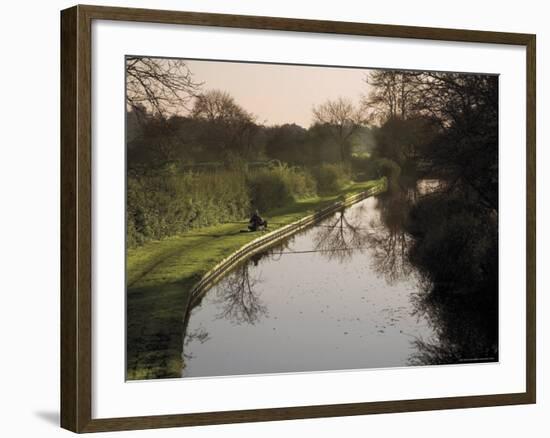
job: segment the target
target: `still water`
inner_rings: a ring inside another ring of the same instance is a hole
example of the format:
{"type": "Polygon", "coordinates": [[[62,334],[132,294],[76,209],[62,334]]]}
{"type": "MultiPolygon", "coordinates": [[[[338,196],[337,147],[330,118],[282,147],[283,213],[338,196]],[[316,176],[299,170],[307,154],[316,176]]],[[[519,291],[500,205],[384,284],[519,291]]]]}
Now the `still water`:
{"type": "Polygon", "coordinates": [[[371,197],[318,223],[265,253],[258,255],[236,269],[206,293],[200,304],[191,311],[184,341],[184,377],[213,376],[407,366],[415,353],[418,340],[432,342],[437,337],[433,327],[422,313],[415,311],[415,300],[420,288],[420,281],[414,269],[405,262],[404,254],[408,237],[399,225],[404,212],[401,203],[395,205],[380,198],[371,197]]]}

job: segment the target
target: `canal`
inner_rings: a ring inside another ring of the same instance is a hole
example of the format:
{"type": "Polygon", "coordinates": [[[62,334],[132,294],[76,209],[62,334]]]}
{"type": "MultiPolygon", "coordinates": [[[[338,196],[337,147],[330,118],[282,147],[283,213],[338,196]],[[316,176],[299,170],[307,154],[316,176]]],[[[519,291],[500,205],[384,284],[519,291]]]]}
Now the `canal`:
{"type": "Polygon", "coordinates": [[[190,311],[183,348],[184,365],[182,376],[191,377],[409,366],[420,343],[437,343],[437,331],[424,312],[419,312],[415,304],[422,285],[414,268],[406,261],[406,250],[409,238],[401,225],[407,213],[407,206],[423,193],[433,189],[433,182],[423,182],[414,190],[394,196],[384,195],[368,198],[316,224],[266,252],[255,256],[234,270],[205,294],[201,302],[190,311]]]}

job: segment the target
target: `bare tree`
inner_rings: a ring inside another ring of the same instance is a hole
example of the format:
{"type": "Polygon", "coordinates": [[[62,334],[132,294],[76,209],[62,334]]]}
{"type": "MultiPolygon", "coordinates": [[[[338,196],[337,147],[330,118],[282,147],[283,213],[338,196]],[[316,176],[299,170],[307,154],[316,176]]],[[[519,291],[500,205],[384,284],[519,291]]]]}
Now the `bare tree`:
{"type": "Polygon", "coordinates": [[[443,133],[437,143],[431,144],[424,148],[423,154],[427,162],[431,162],[431,167],[448,176],[448,190],[463,189],[467,186],[478,195],[480,204],[495,212],[498,208],[498,77],[491,75],[480,75],[438,72],[429,72],[417,76],[415,98],[416,111],[429,117],[441,127],[443,133]]]}
{"type": "Polygon", "coordinates": [[[250,154],[255,134],[257,130],[256,119],[254,115],[248,112],[236,103],[235,99],[228,93],[220,90],[209,90],[205,92],[197,95],[191,113],[194,118],[204,120],[210,123],[210,136],[212,140],[221,145],[226,152],[229,151],[237,152],[244,156],[250,154]]]}
{"type": "Polygon", "coordinates": [[[134,110],[138,113],[143,112],[144,108],[159,116],[164,117],[170,114],[177,114],[186,109],[189,102],[198,92],[202,84],[194,81],[192,73],[184,61],[177,59],[164,59],[147,57],[129,56],[126,60],[126,101],[128,109],[134,110]]]}
{"type": "Polygon", "coordinates": [[[224,121],[231,122],[239,119],[246,118],[249,116],[243,108],[238,105],[230,94],[224,91],[218,90],[209,90],[200,94],[196,98],[192,112],[192,116],[196,118],[202,118],[211,121],[224,121]]]}
{"type": "Polygon", "coordinates": [[[364,111],[368,114],[370,120],[381,123],[393,118],[398,118],[405,119],[409,116],[413,109],[414,99],[414,94],[416,90],[416,85],[415,78],[420,74],[416,72],[383,70],[374,70],[366,76],[365,81],[370,87],[370,92],[368,96],[364,97],[362,103],[364,111]]]}
{"type": "Polygon", "coordinates": [[[314,122],[318,124],[326,126],[330,128],[330,132],[339,147],[340,157],[342,161],[349,157],[349,141],[353,134],[359,129],[363,122],[362,112],[354,106],[350,100],[345,98],[340,97],[335,100],[328,100],[324,103],[313,108],[314,122]]]}

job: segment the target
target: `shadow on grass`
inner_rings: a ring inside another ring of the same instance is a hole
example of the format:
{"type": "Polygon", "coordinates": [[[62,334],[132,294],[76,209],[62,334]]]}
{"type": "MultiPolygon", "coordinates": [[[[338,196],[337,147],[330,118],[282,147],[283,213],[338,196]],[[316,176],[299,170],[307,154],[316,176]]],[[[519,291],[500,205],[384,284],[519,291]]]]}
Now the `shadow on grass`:
{"type": "Polygon", "coordinates": [[[136,380],[181,377],[183,362],[181,357],[184,329],[184,317],[190,296],[192,285],[197,281],[199,277],[191,277],[177,284],[170,284],[154,287],[132,288],[127,291],[127,380],[136,380]]]}
{"type": "Polygon", "coordinates": [[[204,237],[209,237],[218,238],[235,236],[245,232],[249,232],[250,231],[245,228],[242,229],[234,232],[222,233],[218,234],[214,233],[205,234],[197,233],[193,234],[193,236],[204,237]]]}

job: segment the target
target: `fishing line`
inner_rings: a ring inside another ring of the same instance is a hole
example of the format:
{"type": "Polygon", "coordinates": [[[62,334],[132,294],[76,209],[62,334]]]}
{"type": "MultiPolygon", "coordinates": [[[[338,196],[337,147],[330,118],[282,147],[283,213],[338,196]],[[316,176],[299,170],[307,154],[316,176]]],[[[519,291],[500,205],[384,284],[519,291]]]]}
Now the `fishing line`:
{"type": "MultiPolygon", "coordinates": [[[[307,226],[313,228],[319,227],[332,228],[336,229],[341,228],[337,225],[330,225],[317,224],[313,225],[307,226]]],[[[371,227],[353,227],[347,226],[343,228],[347,231],[348,230],[373,230],[373,228],[371,227]]],[[[279,225],[283,226],[289,224],[268,221],[268,225],[270,224],[275,225],[279,225]]],[[[241,224],[246,225],[250,223],[248,222],[227,222],[225,223],[237,224],[241,224]]]]}
{"type": "Polygon", "coordinates": [[[348,248],[326,249],[311,250],[295,251],[289,251],[277,252],[276,255],[295,254],[318,253],[327,252],[346,251],[363,250],[371,248],[369,247],[356,247],[352,248],[348,248]]]}

